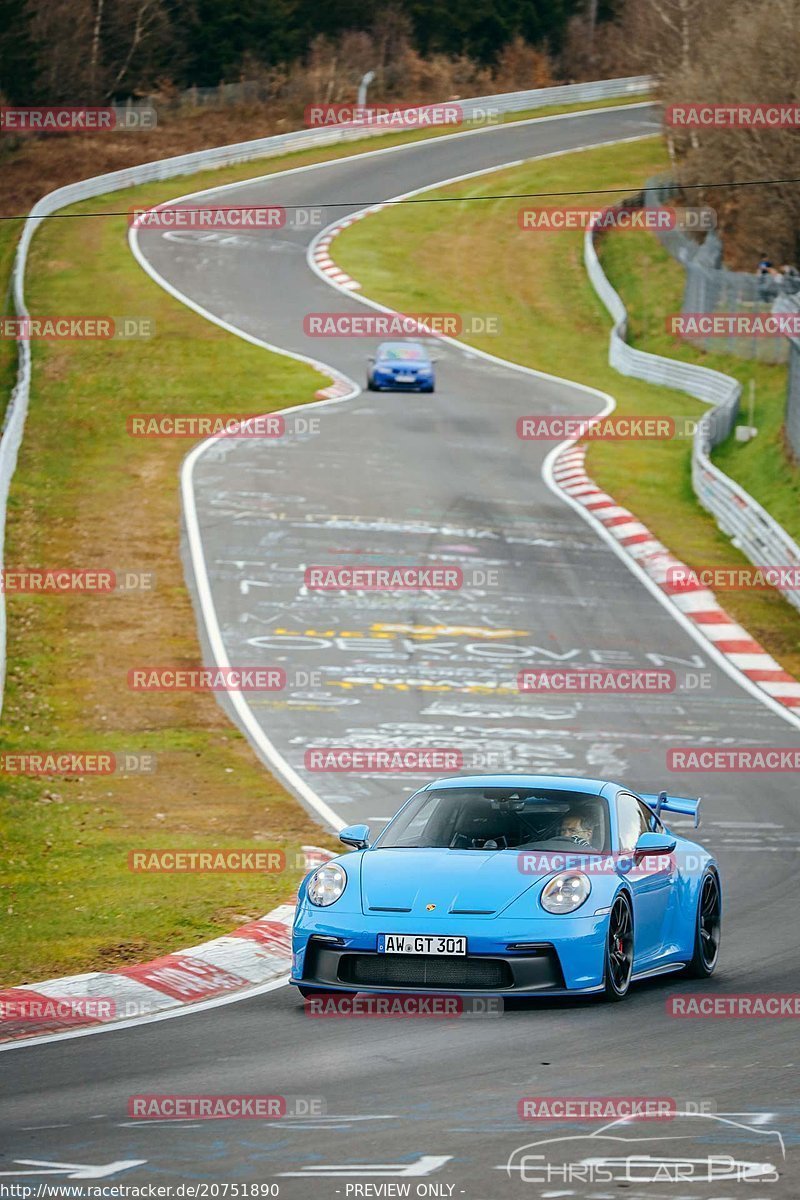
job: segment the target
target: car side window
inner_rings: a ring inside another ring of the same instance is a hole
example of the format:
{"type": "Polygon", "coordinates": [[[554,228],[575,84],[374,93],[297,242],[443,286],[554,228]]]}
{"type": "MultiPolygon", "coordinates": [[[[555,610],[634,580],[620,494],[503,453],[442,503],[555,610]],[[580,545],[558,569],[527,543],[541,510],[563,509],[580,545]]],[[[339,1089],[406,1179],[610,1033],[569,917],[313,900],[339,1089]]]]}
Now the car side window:
{"type": "Polygon", "coordinates": [[[640,835],[650,829],[641,810],[640,801],[635,797],[627,793],[620,792],[617,796],[617,815],[619,834],[619,847],[622,852],[632,852],[640,835]]]}
{"type": "Polygon", "coordinates": [[[408,825],[403,834],[403,843],[413,844],[421,839],[431,819],[437,808],[437,801],[435,795],[431,794],[425,801],[408,825]]]}
{"type": "Polygon", "coordinates": [[[639,802],[642,818],[645,823],[645,830],[651,832],[660,833],[664,833],[664,826],[654,812],[647,805],[640,801],[639,802]]]}

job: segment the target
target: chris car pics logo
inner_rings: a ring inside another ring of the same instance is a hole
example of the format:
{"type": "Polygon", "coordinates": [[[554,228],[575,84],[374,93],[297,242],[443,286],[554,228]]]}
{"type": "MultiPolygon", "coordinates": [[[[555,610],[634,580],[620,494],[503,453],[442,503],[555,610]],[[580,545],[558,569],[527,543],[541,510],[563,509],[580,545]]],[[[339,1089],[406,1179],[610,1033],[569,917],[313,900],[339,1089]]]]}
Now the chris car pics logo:
{"type": "Polygon", "coordinates": [[[780,1131],[700,1111],[676,1111],[656,1130],[643,1124],[637,1113],[617,1119],[587,1134],[544,1137],[519,1147],[511,1153],[504,1167],[509,1179],[551,1189],[571,1189],[578,1185],[599,1187],[653,1184],[681,1190],[709,1183],[756,1183],[763,1185],[777,1182],[784,1170],[786,1151],[780,1131]]]}

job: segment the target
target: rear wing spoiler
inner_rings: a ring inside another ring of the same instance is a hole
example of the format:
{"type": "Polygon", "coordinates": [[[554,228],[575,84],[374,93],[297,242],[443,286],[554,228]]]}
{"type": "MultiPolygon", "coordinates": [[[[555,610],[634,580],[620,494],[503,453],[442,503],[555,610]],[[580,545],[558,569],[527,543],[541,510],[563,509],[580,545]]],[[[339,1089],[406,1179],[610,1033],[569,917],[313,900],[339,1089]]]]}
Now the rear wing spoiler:
{"type": "Polygon", "coordinates": [[[640,794],[642,799],[655,811],[656,816],[660,816],[661,812],[665,811],[692,817],[694,821],[694,828],[698,827],[700,823],[700,812],[701,798],[693,799],[668,795],[664,790],[656,794],[640,794]]]}

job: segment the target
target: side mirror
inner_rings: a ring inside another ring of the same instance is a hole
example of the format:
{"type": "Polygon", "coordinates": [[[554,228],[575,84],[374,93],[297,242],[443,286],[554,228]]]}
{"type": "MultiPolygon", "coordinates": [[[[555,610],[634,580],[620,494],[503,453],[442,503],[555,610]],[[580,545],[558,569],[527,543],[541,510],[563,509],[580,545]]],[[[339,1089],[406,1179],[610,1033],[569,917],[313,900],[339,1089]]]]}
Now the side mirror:
{"type": "Polygon", "coordinates": [[[368,848],[369,844],[369,834],[370,832],[368,824],[358,824],[346,827],[339,832],[339,840],[343,843],[356,849],[360,850],[368,848]]]}
{"type": "Polygon", "coordinates": [[[634,852],[634,858],[640,858],[646,856],[668,855],[674,852],[677,843],[675,838],[669,834],[654,832],[645,832],[640,835],[637,841],[634,852]]]}
{"type": "Polygon", "coordinates": [[[376,357],[373,355],[369,356],[368,356],[367,362],[373,363],[376,361],[376,357]]]}

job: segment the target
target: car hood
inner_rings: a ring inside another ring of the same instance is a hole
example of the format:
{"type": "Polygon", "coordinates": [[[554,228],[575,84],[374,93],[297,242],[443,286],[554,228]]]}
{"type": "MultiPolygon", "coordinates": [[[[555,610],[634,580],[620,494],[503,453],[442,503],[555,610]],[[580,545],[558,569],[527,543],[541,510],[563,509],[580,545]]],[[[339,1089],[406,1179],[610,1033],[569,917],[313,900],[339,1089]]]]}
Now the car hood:
{"type": "Polygon", "coordinates": [[[364,852],[361,863],[361,899],[363,913],[386,912],[403,913],[436,919],[446,915],[480,917],[494,917],[546,875],[523,873],[519,868],[519,855],[505,850],[492,853],[470,850],[430,848],[388,848],[364,852]]]}

